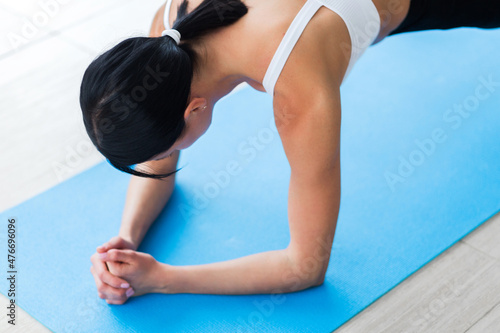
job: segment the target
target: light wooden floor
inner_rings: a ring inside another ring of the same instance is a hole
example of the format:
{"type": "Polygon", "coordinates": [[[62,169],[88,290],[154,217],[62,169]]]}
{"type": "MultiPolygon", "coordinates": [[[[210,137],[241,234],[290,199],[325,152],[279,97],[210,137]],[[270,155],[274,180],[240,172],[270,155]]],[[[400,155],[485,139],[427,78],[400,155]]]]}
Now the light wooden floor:
{"type": "MultiPolygon", "coordinates": [[[[162,4],[162,0],[73,0],[52,10],[52,16],[37,33],[27,37],[27,44],[14,51],[7,37],[8,33],[22,35],[24,22],[43,12],[38,0],[0,0],[0,132],[3,138],[0,142],[0,172],[3,176],[0,181],[0,212],[34,196],[103,160],[91,144],[83,128],[78,101],[79,86],[84,69],[97,54],[122,38],[147,32],[156,9],[162,4]]],[[[339,329],[339,333],[378,332],[443,332],[500,333],[500,216],[496,216],[384,296],[339,329]]],[[[20,309],[17,328],[12,329],[4,317],[0,322],[0,332],[48,332],[46,328],[20,309]]],[[[1,294],[0,307],[7,306],[7,299],[1,294]]]]}

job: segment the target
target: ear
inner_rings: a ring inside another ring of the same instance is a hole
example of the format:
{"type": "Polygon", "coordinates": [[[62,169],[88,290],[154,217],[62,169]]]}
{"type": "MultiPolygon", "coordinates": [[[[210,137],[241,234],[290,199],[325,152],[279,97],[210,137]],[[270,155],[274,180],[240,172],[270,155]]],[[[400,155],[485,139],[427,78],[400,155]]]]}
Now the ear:
{"type": "Polygon", "coordinates": [[[186,122],[191,115],[195,114],[195,112],[204,110],[204,106],[205,108],[208,104],[206,98],[196,97],[198,98],[193,98],[188,105],[186,109],[184,114],[184,118],[186,122]]]}

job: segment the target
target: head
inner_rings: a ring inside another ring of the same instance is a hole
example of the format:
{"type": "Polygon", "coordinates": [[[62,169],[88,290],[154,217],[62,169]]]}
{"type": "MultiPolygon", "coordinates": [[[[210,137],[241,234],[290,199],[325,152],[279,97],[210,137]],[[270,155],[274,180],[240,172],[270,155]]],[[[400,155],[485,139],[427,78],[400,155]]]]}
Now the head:
{"type": "Polygon", "coordinates": [[[174,151],[187,148],[206,132],[211,122],[213,105],[207,97],[193,95],[192,90],[194,76],[202,64],[197,46],[209,32],[230,25],[246,14],[248,9],[240,0],[205,0],[188,15],[187,11],[188,1],[184,0],[178,9],[178,14],[173,27],[181,33],[181,41],[179,45],[169,36],[157,37],[138,37],[125,40],[94,60],[84,74],[80,94],[80,103],[83,114],[84,125],[91,140],[98,150],[105,156],[109,163],[119,170],[138,176],[158,179],[170,176],[177,171],[166,174],[153,174],[133,169],[133,166],[150,160],[163,158],[174,151]]]}

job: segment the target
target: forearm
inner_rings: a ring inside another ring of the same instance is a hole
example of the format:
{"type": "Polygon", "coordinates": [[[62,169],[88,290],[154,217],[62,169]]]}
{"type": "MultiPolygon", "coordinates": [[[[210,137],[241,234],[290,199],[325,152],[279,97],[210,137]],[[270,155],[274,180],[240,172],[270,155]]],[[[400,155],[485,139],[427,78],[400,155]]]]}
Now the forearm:
{"type": "Polygon", "coordinates": [[[165,293],[227,294],[249,294],[272,293],[283,293],[296,291],[321,284],[320,279],[312,272],[305,269],[292,258],[288,249],[265,252],[226,261],[202,265],[184,266],[172,266],[161,263],[160,292],[165,293]]]}
{"type": "Polygon", "coordinates": [[[172,194],[175,184],[173,175],[162,181],[154,179],[144,178],[132,176],[130,182],[127,193],[126,201],[123,213],[119,236],[133,243],[138,248],[143,238],[153,222],[165,206],[172,194]]]}

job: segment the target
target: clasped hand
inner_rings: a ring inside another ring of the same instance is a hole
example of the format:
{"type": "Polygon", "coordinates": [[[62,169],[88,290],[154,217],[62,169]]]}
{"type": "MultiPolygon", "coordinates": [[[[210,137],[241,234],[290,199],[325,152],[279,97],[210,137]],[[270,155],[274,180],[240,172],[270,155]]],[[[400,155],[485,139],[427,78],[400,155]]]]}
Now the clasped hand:
{"type": "Polygon", "coordinates": [[[160,263],[147,253],[137,252],[135,246],[131,243],[116,235],[108,242],[97,248],[97,252],[91,256],[92,265],[90,270],[95,280],[99,297],[106,300],[108,304],[115,304],[120,305],[125,303],[130,297],[155,292],[160,292],[160,263]]]}

